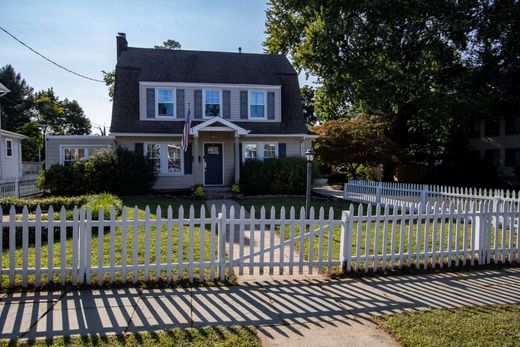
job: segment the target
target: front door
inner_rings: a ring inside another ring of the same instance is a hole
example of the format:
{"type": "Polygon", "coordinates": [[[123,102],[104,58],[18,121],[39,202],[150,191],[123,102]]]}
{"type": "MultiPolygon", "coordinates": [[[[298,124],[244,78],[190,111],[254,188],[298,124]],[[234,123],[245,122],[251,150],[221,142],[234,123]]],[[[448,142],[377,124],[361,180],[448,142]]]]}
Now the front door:
{"type": "Polygon", "coordinates": [[[222,152],[223,148],[222,144],[216,143],[204,143],[204,152],[205,174],[205,185],[223,185],[223,154],[222,152]]]}

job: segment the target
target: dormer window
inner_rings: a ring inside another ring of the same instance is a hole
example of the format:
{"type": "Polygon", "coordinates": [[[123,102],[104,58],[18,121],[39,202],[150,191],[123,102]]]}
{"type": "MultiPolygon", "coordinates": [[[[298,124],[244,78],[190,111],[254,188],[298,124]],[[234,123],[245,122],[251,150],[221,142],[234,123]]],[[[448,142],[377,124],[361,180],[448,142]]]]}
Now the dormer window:
{"type": "Polygon", "coordinates": [[[161,117],[174,118],[175,116],[175,106],[174,102],[175,98],[175,89],[167,89],[157,88],[156,91],[157,98],[156,99],[156,113],[157,117],[161,117]]]}
{"type": "Polygon", "coordinates": [[[204,90],[204,102],[203,100],[204,108],[204,117],[209,118],[219,116],[221,116],[221,111],[222,109],[221,104],[222,100],[221,95],[221,90],[204,90]]]}
{"type": "Polygon", "coordinates": [[[265,91],[249,91],[249,119],[265,119],[266,115],[266,99],[267,99],[265,91]]]}

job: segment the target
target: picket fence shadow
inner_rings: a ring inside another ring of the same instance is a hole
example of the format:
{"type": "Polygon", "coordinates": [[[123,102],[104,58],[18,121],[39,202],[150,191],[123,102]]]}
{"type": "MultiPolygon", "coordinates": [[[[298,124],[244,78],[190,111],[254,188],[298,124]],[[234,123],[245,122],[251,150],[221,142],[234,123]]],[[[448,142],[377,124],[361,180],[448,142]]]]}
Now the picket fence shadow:
{"type": "Polygon", "coordinates": [[[146,281],[224,281],[229,276],[248,274],[296,274],[329,273],[335,271],[380,271],[398,269],[404,266],[417,268],[471,266],[481,264],[518,262],[520,250],[519,215],[517,205],[506,202],[482,202],[414,205],[411,209],[391,209],[389,205],[350,206],[349,211],[343,211],[340,219],[335,218],[333,209],[311,210],[307,219],[303,207],[297,216],[295,208],[275,210],[274,207],[248,211],[213,207],[208,211],[203,205],[197,212],[192,205],[186,212],[182,206],[176,213],[169,207],[164,215],[159,205],[153,214],[148,206],[145,210],[124,208],[119,217],[113,208],[106,215],[102,208],[95,217],[91,209],[83,207],[67,211],[62,207],[57,213],[50,207],[46,212],[39,207],[31,214],[26,206],[19,214],[13,206],[3,218],[0,229],[0,272],[3,286],[37,286],[51,282],[76,285],[146,281]]]}

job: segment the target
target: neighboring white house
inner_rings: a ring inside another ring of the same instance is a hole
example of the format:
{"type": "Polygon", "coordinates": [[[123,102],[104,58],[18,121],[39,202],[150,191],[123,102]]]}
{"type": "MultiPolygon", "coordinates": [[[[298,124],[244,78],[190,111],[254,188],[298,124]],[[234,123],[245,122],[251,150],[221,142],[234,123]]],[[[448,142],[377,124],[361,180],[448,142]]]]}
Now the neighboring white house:
{"type": "Polygon", "coordinates": [[[27,136],[5,130],[0,130],[0,178],[3,179],[16,178],[22,176],[22,140],[27,138],[27,136]]]}

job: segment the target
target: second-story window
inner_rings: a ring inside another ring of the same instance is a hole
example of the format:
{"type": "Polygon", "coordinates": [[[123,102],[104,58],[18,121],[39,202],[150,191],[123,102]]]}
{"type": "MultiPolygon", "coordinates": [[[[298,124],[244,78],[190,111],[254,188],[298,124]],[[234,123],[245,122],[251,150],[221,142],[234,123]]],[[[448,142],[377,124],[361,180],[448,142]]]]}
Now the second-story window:
{"type": "Polygon", "coordinates": [[[221,115],[221,92],[218,90],[204,90],[204,116],[209,118],[221,115]]]}
{"type": "Polygon", "coordinates": [[[266,93],[263,91],[250,91],[249,98],[249,114],[250,118],[256,119],[260,119],[265,118],[266,93]]]}
{"type": "Polygon", "coordinates": [[[158,89],[157,92],[157,109],[156,107],[158,117],[175,117],[174,111],[175,112],[174,102],[175,98],[175,90],[171,89],[158,89]]]}

